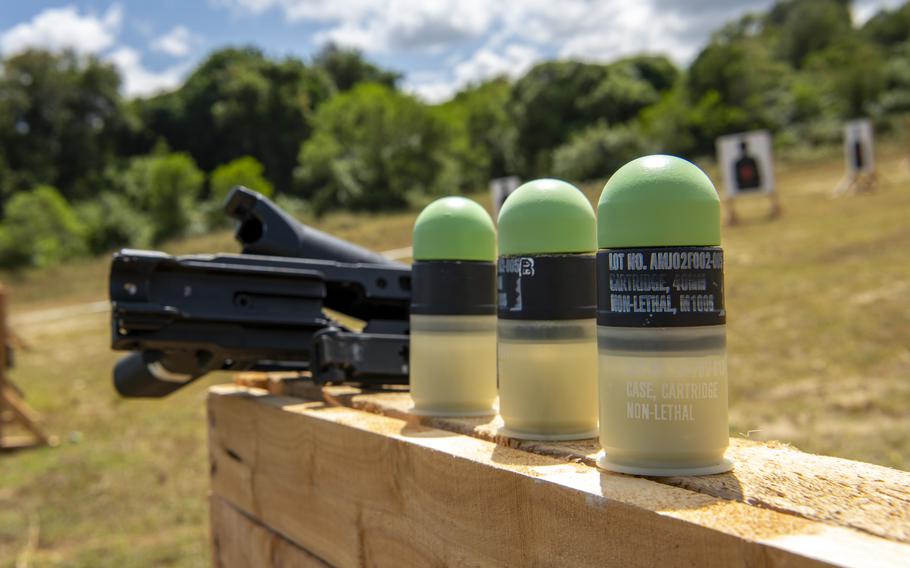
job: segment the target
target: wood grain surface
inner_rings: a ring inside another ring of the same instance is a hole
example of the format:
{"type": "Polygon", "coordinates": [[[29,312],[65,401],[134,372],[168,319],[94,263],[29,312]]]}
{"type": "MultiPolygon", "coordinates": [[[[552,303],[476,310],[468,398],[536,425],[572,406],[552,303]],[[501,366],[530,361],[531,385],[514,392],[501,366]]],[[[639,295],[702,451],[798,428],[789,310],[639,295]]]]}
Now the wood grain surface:
{"type": "Polygon", "coordinates": [[[365,394],[337,389],[323,393],[324,400],[304,400],[241,387],[214,387],[209,394],[212,494],[331,566],[910,566],[910,546],[897,537],[906,534],[905,510],[892,505],[902,500],[901,472],[874,470],[860,482],[851,477],[851,468],[875,467],[814,456],[818,468],[836,465],[835,474],[819,470],[791,497],[789,485],[798,476],[784,466],[800,453],[788,448],[738,442],[729,455],[738,463],[732,479],[677,478],[672,485],[638,477],[601,472],[587,463],[591,456],[579,444],[559,451],[486,439],[473,428],[473,435],[421,423],[408,415],[394,416],[402,394],[365,394]],[[860,510],[836,512],[834,505],[812,505],[838,484],[838,478],[875,492],[898,483],[897,493],[883,497],[872,494],[864,507],[858,498],[843,502],[860,510]],[[778,478],[781,508],[754,501],[772,488],[778,478]],[[744,459],[766,461],[748,465],[752,473],[743,475],[744,459]],[[360,410],[354,407],[382,406],[383,413],[360,410]],[[764,475],[771,479],[755,485],[753,478],[764,475]],[[876,524],[890,527],[872,534],[876,524]]]}

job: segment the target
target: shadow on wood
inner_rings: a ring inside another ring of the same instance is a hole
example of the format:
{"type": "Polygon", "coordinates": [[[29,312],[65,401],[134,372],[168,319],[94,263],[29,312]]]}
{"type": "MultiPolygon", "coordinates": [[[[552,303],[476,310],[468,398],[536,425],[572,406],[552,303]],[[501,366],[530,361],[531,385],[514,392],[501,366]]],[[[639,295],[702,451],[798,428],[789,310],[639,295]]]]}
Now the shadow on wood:
{"type": "Polygon", "coordinates": [[[910,492],[910,473],[850,461],[805,454],[786,446],[733,439],[727,456],[737,464],[733,474],[659,480],[602,472],[589,465],[597,449],[594,442],[549,444],[491,439],[490,425],[476,419],[433,419],[432,425],[404,413],[408,395],[396,393],[365,394],[348,387],[328,387],[322,390],[306,387],[307,399],[274,395],[255,389],[217,386],[210,391],[209,404],[213,495],[322,561],[334,566],[524,566],[594,565],[607,566],[906,566],[910,561],[910,514],[906,506],[910,492]]]}

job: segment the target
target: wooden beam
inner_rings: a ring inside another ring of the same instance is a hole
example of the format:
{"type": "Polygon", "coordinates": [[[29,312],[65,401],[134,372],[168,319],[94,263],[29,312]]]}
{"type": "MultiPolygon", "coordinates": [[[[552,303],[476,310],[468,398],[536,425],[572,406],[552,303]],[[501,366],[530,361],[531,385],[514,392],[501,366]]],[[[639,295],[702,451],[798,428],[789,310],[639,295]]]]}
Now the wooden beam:
{"type": "Polygon", "coordinates": [[[281,535],[265,527],[224,500],[214,496],[210,500],[210,510],[212,537],[213,565],[222,568],[242,568],[258,566],[314,568],[327,568],[327,564],[281,535]]]}
{"type": "MultiPolygon", "coordinates": [[[[763,443],[732,437],[726,457],[736,464],[734,471],[726,474],[698,477],[652,478],[656,482],[689,489],[701,493],[858,529],[889,539],[910,543],[910,472],[843,459],[804,453],[790,446],[775,442],[763,443]]],[[[364,393],[358,389],[345,386],[325,387],[323,397],[332,403],[390,416],[429,427],[456,432],[531,452],[583,463],[593,466],[595,457],[600,448],[595,440],[568,442],[533,442],[501,437],[495,434],[500,423],[496,418],[452,418],[416,417],[406,412],[411,403],[408,393],[364,393]]],[[[288,383],[285,392],[312,398],[317,391],[305,383],[288,383]]]]}
{"type": "Polygon", "coordinates": [[[212,493],[333,566],[471,565],[732,566],[906,566],[910,560],[910,546],[852,529],[636,477],[601,472],[585,464],[499,445],[494,442],[341,406],[272,395],[239,387],[214,387],[208,396],[212,493]]]}

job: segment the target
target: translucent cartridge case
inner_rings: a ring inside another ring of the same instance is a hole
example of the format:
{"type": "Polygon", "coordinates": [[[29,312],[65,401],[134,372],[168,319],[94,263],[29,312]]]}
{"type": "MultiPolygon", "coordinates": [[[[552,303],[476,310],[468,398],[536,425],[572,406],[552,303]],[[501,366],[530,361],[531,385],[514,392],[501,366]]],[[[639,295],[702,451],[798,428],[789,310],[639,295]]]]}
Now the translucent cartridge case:
{"type": "Polygon", "coordinates": [[[594,338],[595,319],[561,321],[517,320],[499,320],[500,391],[501,395],[500,412],[505,425],[503,433],[516,438],[547,440],[566,440],[592,438],[597,436],[597,400],[593,395],[596,391],[597,356],[594,338]]]}
{"type": "Polygon", "coordinates": [[[423,315],[411,314],[410,319],[410,372],[411,394],[414,404],[411,412],[420,415],[449,416],[478,416],[495,414],[497,361],[496,356],[496,315],[423,315]]]}
{"type": "Polygon", "coordinates": [[[598,464],[607,469],[623,473],[658,476],[711,474],[726,471],[731,466],[722,458],[728,444],[727,375],[724,325],[682,328],[642,328],[598,327],[600,428],[600,439],[605,454],[598,464]]]}

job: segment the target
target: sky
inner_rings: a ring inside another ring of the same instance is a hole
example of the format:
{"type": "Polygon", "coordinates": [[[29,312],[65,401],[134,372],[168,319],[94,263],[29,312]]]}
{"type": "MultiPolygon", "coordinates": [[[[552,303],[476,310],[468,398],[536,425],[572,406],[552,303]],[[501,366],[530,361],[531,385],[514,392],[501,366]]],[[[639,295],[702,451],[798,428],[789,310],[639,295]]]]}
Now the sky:
{"type": "MultiPolygon", "coordinates": [[[[310,57],[327,41],[358,48],[377,64],[403,73],[403,88],[430,102],[442,101],[467,84],[498,75],[519,76],[539,60],[570,57],[604,62],[635,53],[664,53],[683,66],[689,63],[716,28],[745,13],[767,9],[773,2],[759,0],[429,0],[0,0],[0,55],[8,56],[34,46],[54,50],[68,49],[97,56],[116,65],[124,78],[123,91],[128,97],[144,96],[176,87],[209,51],[229,45],[256,45],[272,56],[310,57]]],[[[903,0],[854,0],[853,18],[862,23],[881,8],[899,5],[903,0]]]]}

